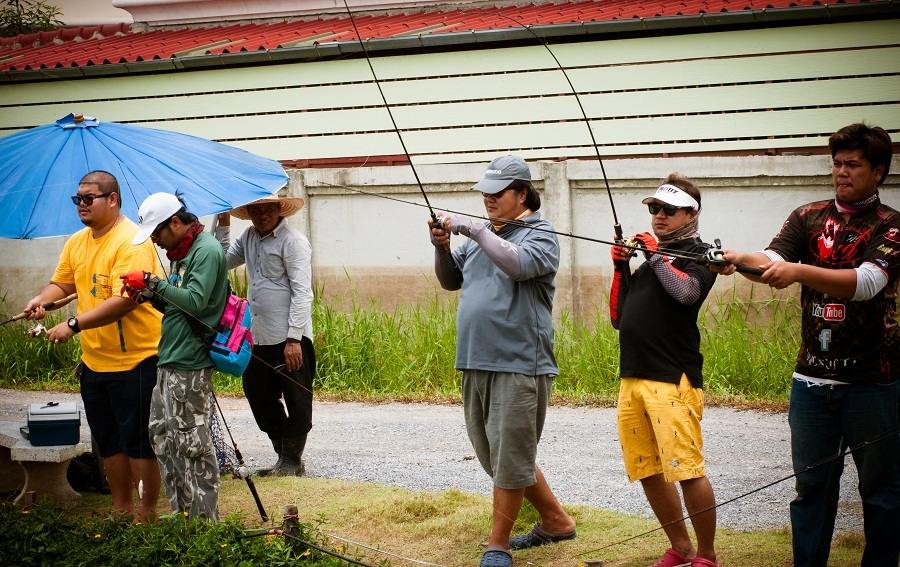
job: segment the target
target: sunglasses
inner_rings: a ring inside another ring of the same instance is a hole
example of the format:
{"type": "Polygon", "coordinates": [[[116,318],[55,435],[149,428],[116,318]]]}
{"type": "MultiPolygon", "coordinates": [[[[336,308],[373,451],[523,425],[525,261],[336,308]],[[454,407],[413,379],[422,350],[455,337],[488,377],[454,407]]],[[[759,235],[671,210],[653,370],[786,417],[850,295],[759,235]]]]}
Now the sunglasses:
{"type": "Polygon", "coordinates": [[[666,216],[672,216],[679,210],[687,210],[687,207],[678,207],[671,205],[661,205],[654,203],[650,203],[648,206],[649,213],[652,215],[657,215],[661,209],[666,216]]]}
{"type": "Polygon", "coordinates": [[[70,197],[73,203],[77,206],[83,203],[88,206],[92,205],[95,199],[102,198],[108,198],[111,193],[103,193],[99,194],[77,194],[70,197]]]}
{"type": "Polygon", "coordinates": [[[496,193],[490,194],[492,193],[482,193],[483,198],[485,199],[489,199],[491,198],[496,199],[500,199],[505,193],[510,188],[506,188],[496,193]]]}
{"type": "Polygon", "coordinates": [[[170,218],[157,225],[153,231],[150,236],[151,240],[155,242],[158,241],[159,236],[161,232],[165,227],[169,225],[172,218],[171,216],[170,218]]]}

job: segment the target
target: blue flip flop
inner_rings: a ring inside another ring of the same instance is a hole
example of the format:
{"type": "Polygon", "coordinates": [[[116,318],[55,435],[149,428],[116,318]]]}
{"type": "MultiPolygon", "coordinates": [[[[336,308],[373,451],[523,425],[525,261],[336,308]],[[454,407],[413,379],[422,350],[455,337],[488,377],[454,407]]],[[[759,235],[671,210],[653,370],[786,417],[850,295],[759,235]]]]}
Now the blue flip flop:
{"type": "Polygon", "coordinates": [[[490,549],[485,551],[481,558],[480,567],[513,567],[513,560],[511,554],[505,551],[497,549],[490,549]]]}
{"type": "Polygon", "coordinates": [[[576,530],[560,534],[551,534],[545,531],[537,522],[528,533],[518,535],[510,538],[510,545],[511,549],[516,550],[526,549],[552,543],[575,539],[576,535],[576,530]]]}

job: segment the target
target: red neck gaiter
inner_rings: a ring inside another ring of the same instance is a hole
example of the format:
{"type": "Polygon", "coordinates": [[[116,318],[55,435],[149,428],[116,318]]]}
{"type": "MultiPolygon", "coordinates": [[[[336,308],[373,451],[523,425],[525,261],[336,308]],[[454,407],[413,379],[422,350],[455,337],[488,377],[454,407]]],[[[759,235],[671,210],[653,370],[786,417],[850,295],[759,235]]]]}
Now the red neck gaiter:
{"type": "Polygon", "coordinates": [[[187,230],[185,234],[174,249],[167,251],[167,258],[171,261],[177,261],[185,258],[192,245],[197,234],[201,233],[204,229],[204,225],[200,224],[199,222],[195,221],[187,230]]]}

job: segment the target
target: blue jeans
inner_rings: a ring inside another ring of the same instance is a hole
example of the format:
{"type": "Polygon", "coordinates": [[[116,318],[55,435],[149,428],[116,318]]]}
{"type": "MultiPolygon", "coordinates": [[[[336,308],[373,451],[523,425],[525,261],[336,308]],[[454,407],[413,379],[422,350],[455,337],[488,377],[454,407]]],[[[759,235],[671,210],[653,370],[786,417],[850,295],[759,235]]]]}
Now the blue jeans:
{"type": "Polygon", "coordinates": [[[811,386],[793,379],[789,416],[793,465],[796,476],[797,495],[790,505],[795,567],[823,567],[827,565],[837,509],[837,484],[843,469],[843,461],[836,460],[820,466],[815,464],[838,454],[842,449],[860,447],[852,452],[859,476],[859,492],[863,502],[865,545],[861,567],[897,567],[900,556],[900,436],[898,432],[898,389],[895,383],[833,386],[811,386]],[[866,443],[892,431],[893,435],[871,444],[866,443]]]}

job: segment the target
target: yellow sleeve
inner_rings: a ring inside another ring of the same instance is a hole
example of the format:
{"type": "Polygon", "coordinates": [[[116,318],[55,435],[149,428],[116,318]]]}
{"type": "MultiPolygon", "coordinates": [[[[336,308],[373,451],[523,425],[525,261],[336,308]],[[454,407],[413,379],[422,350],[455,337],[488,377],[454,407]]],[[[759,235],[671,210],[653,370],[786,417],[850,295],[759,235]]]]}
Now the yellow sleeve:
{"type": "Polygon", "coordinates": [[[77,234],[69,238],[64,245],[63,249],[60,254],[59,261],[53,275],[49,281],[62,284],[75,284],[75,272],[71,261],[73,242],[80,236],[77,234]]]}

